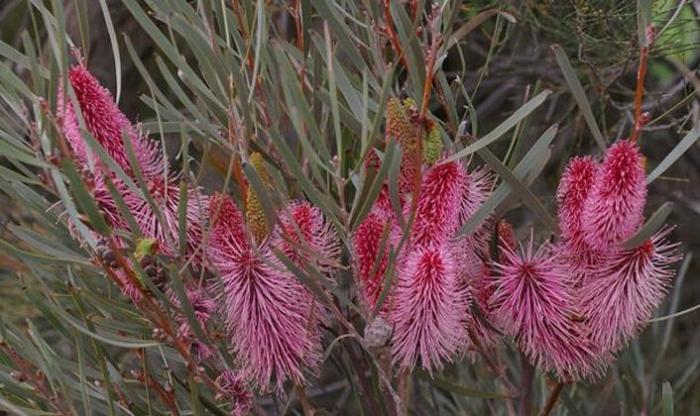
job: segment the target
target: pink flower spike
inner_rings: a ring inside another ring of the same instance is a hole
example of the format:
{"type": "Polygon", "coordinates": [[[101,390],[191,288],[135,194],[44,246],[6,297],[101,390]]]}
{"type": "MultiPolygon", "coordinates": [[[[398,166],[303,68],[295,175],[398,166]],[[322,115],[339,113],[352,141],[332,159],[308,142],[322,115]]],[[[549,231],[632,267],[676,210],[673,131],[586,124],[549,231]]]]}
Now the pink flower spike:
{"type": "MultiPolygon", "coordinates": [[[[369,310],[373,310],[383,289],[384,275],[388,266],[389,253],[398,241],[398,225],[393,217],[384,210],[375,206],[365,219],[360,223],[352,237],[352,244],[355,270],[355,274],[359,277],[358,286],[360,287],[361,301],[369,310]]],[[[384,311],[390,303],[387,298],[383,305],[384,311]]]]}
{"type": "Polygon", "coordinates": [[[574,284],[577,286],[584,283],[589,275],[590,268],[600,260],[601,253],[590,246],[585,240],[582,219],[584,205],[594,181],[598,165],[592,158],[588,157],[575,157],[570,159],[562,176],[556,194],[558,208],[559,226],[561,234],[561,243],[556,251],[570,264],[572,270],[575,274],[574,284]]]}
{"type": "Polygon", "coordinates": [[[626,344],[628,340],[636,336],[645,325],[666,294],[676,272],[668,266],[680,259],[677,251],[678,243],[668,243],[667,237],[672,229],[667,227],[660,231],[647,241],[638,247],[630,250],[619,250],[609,254],[605,260],[594,270],[595,278],[582,288],[581,299],[581,310],[594,341],[602,350],[614,352],[626,344]]]}
{"type": "MultiPolygon", "coordinates": [[[[174,178],[164,179],[161,175],[150,179],[147,183],[151,197],[159,209],[165,224],[161,224],[157,214],[153,210],[147,199],[140,195],[125,189],[125,202],[145,236],[157,240],[165,254],[173,256],[178,254],[179,234],[179,221],[180,187],[174,178]]],[[[194,256],[194,263],[199,265],[202,255],[202,232],[204,219],[208,209],[208,204],[207,196],[203,195],[200,189],[195,187],[189,187],[187,195],[187,205],[186,209],[187,227],[186,233],[188,246],[187,253],[194,256]]]]}
{"type": "Polygon", "coordinates": [[[450,239],[459,225],[460,208],[466,195],[468,176],[466,171],[459,161],[440,164],[436,164],[427,171],[424,177],[416,207],[415,220],[412,232],[412,244],[423,245],[440,244],[450,239]]]}
{"type": "Polygon", "coordinates": [[[575,157],[570,159],[561,178],[557,189],[556,198],[558,207],[559,225],[562,237],[566,240],[578,243],[582,238],[582,234],[581,217],[585,201],[594,182],[595,175],[598,168],[597,163],[589,156],[584,157],[575,157]]]}
{"type": "Polygon", "coordinates": [[[219,388],[223,393],[217,394],[217,399],[231,400],[232,404],[232,416],[241,416],[248,415],[253,406],[253,396],[249,389],[247,388],[243,379],[231,370],[225,370],[217,377],[216,382],[219,388]]]}
{"type": "MultiPolygon", "coordinates": [[[[122,112],[118,109],[110,92],[100,84],[98,80],[90,73],[83,63],[71,67],[69,71],[68,78],[76,97],[87,129],[106,150],[116,163],[126,170],[130,170],[128,154],[123,141],[123,133],[130,139],[139,167],[146,177],[162,173],[164,166],[164,161],[158,143],[147,139],[133,126],[122,112]]],[[[61,121],[65,137],[69,142],[78,160],[82,162],[86,162],[89,147],[80,133],[78,120],[70,100],[63,91],[59,91],[58,115],[61,121]]],[[[93,156],[93,160],[98,160],[97,156],[93,156]]]]}
{"type": "Polygon", "coordinates": [[[288,378],[298,384],[304,384],[307,373],[317,373],[321,357],[320,331],[314,327],[315,322],[310,322],[314,306],[308,303],[308,291],[279,262],[266,244],[259,251],[240,245],[233,239],[226,239],[217,247],[210,247],[209,258],[221,275],[224,285],[224,309],[234,351],[242,368],[241,376],[246,380],[254,381],[264,392],[273,387],[279,392],[283,392],[283,384],[288,378]]]}
{"type": "MultiPolygon", "coordinates": [[[[195,317],[202,327],[206,327],[209,320],[215,311],[216,305],[213,299],[209,295],[205,287],[200,287],[195,283],[189,283],[185,289],[185,294],[194,312],[195,317]]],[[[179,308],[181,307],[179,297],[173,292],[170,297],[174,305],[179,308]]],[[[189,323],[183,315],[182,320],[189,325],[189,323]]]]}
{"type": "Polygon", "coordinates": [[[209,197],[209,208],[210,232],[208,245],[218,249],[222,249],[228,244],[246,249],[248,245],[246,234],[246,229],[243,215],[231,198],[223,194],[215,193],[209,197]]]}
{"type": "Polygon", "coordinates": [[[606,154],[605,159],[596,173],[592,187],[583,206],[582,221],[582,229],[585,240],[594,250],[606,250],[616,243],[621,242],[630,237],[637,230],[643,219],[643,213],[647,195],[646,180],[643,163],[643,158],[637,145],[627,140],[620,140],[609,148],[606,154]]]}
{"type": "Polygon", "coordinates": [[[499,263],[494,264],[493,291],[494,315],[498,324],[507,335],[514,337],[521,349],[535,365],[540,366],[544,369],[556,372],[560,379],[591,377],[599,373],[599,360],[583,335],[582,329],[573,319],[575,315],[574,302],[571,294],[568,270],[552,256],[551,245],[545,244],[534,252],[532,239],[527,248],[517,253],[506,245],[502,245],[503,260],[499,263]]]}
{"type": "Polygon", "coordinates": [[[490,196],[493,183],[494,177],[490,170],[482,167],[468,173],[468,177],[464,194],[461,204],[459,215],[459,221],[460,225],[466,224],[469,220],[490,196]]]}
{"type": "Polygon", "coordinates": [[[450,361],[453,355],[465,344],[467,337],[465,321],[470,303],[469,295],[460,281],[457,269],[449,248],[444,246],[416,247],[406,256],[406,260],[398,275],[398,284],[395,294],[395,306],[392,310],[390,317],[394,327],[392,350],[395,362],[404,369],[413,369],[418,362],[429,372],[440,369],[445,361],[450,361]]]}
{"type": "Polygon", "coordinates": [[[283,254],[298,266],[304,268],[309,264],[317,266],[319,271],[329,276],[340,253],[337,236],[330,223],[326,221],[320,209],[305,201],[291,202],[279,216],[279,223],[273,234],[273,246],[279,248],[283,254]]]}

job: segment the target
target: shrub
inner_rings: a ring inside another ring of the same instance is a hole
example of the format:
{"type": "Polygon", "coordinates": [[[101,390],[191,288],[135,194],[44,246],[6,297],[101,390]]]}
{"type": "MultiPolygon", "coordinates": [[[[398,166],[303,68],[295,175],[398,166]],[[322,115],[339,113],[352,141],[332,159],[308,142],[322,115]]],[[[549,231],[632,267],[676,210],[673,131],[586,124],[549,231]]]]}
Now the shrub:
{"type": "MultiPolygon", "coordinates": [[[[509,414],[607,412],[613,388],[624,411],[673,412],[673,394],[680,398],[694,379],[683,367],[665,370],[658,366],[668,345],[680,286],[662,317],[653,317],[673,284],[681,252],[668,219],[667,203],[647,216],[649,186],[700,137],[700,130],[680,128],[684,138],[652,168],[641,145],[652,132],[644,88],[658,11],[642,3],[624,32],[640,35],[625,52],[635,63],[634,93],[624,98],[632,123],[598,127],[614,116],[569,60],[571,45],[552,45],[537,81],[517,92],[525,97],[483,117],[474,101],[488,76],[489,62],[518,30],[520,19],[552,20],[545,6],[465,6],[457,2],[207,2],[122,0],[122,12],[140,27],[155,53],[146,58],[136,51],[133,33],[119,32],[111,17],[121,7],[105,2],[34,2],[17,7],[33,24],[19,28],[21,47],[0,43],[0,53],[8,64],[0,74],[2,93],[0,190],[26,214],[8,225],[1,244],[12,260],[11,272],[32,315],[9,314],[0,329],[0,406],[16,414],[263,414],[268,413],[429,414],[509,414]],[[116,89],[111,91],[90,66],[91,7],[105,20],[115,68],[116,89]],[[656,357],[648,376],[643,368],[638,338],[650,321],[666,322],[664,338],[652,341],[656,357]],[[134,94],[123,82],[122,64],[128,57],[142,78],[141,104],[120,109],[120,98],[134,94]],[[477,77],[465,77],[470,64],[461,59],[470,41],[480,44],[490,43],[477,77]],[[79,36],[70,37],[65,11],[77,15],[79,36]],[[571,103],[580,112],[568,117],[557,108],[571,103]],[[570,140],[577,119],[589,130],[570,140]],[[675,380],[659,387],[660,373],[675,380]],[[623,353],[631,342],[634,355],[623,353]]],[[[544,30],[538,34],[545,43],[561,32],[544,30]]],[[[511,74],[506,95],[521,81],[511,74]]],[[[679,274],[682,279],[691,259],[686,257],[679,274]]],[[[608,62],[596,54],[597,67],[608,62]]],[[[607,69],[622,65],[616,57],[607,69]]],[[[681,14],[668,14],[669,25],[681,14]]]]}

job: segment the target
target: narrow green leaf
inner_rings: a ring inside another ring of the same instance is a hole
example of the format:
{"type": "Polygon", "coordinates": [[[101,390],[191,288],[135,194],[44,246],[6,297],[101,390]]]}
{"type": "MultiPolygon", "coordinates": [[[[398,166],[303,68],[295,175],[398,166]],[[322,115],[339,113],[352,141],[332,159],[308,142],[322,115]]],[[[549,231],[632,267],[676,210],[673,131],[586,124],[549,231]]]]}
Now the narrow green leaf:
{"type": "Polygon", "coordinates": [[[700,304],[698,304],[694,306],[683,310],[673,314],[665,316],[652,319],[649,320],[649,322],[658,322],[666,320],[673,319],[677,317],[685,315],[694,311],[700,309],[700,304]]]}
{"type": "Polygon", "coordinates": [[[667,218],[672,211],[673,204],[670,202],[666,202],[660,207],[659,207],[639,231],[629,239],[621,246],[626,249],[632,249],[637,247],[646,241],[664,225],[667,218]]]}
{"type": "MultiPolygon", "coordinates": [[[[385,180],[393,166],[400,162],[401,156],[401,150],[395,141],[391,141],[387,147],[385,155],[379,170],[373,181],[369,186],[364,202],[360,205],[358,210],[353,210],[350,215],[350,219],[351,229],[355,229],[368,213],[380,192],[385,180]]],[[[360,190],[360,193],[364,194],[365,190],[360,190]]]]}
{"type": "Polygon", "coordinates": [[[673,416],[674,412],[673,393],[671,384],[667,381],[662,384],[662,392],[663,414],[665,416],[673,416]]]}
{"type": "MultiPolygon", "coordinates": [[[[556,221],[551,216],[539,200],[522,181],[515,176],[500,160],[491,153],[488,149],[484,148],[479,151],[479,155],[511,188],[530,208],[540,219],[543,224],[552,232],[556,232],[558,228],[556,221]]],[[[555,135],[557,128],[553,125],[545,134],[555,135]]]]}
{"type": "Polygon", "coordinates": [[[358,43],[352,39],[351,31],[342,19],[337,16],[335,11],[332,6],[332,3],[325,0],[310,0],[314,7],[319,13],[324,20],[328,21],[334,35],[338,40],[341,45],[342,50],[349,55],[348,62],[355,66],[361,72],[365,69],[367,64],[359,52],[358,43]]]}
{"type": "Polygon", "coordinates": [[[696,126],[690,130],[686,136],[677,144],[671,152],[669,152],[666,156],[652,172],[647,176],[647,184],[650,184],[660,176],[674,163],[700,138],[700,126],[696,126]]]}
{"type": "Polygon", "coordinates": [[[60,306],[54,306],[54,311],[61,317],[63,321],[68,323],[82,333],[108,345],[124,348],[147,348],[160,345],[161,343],[157,341],[144,341],[139,339],[122,336],[105,332],[98,331],[96,327],[94,331],[85,326],[79,321],[71,316],[67,313],[61,310],[60,306]]]}
{"type": "Polygon", "coordinates": [[[548,90],[545,90],[527,102],[514,113],[494,129],[485,136],[448,158],[443,163],[445,163],[463,158],[489,145],[499,139],[507,132],[541,105],[552,92],[548,90]]]}
{"type": "Polygon", "coordinates": [[[118,104],[120,100],[122,81],[122,68],[118,42],[116,34],[109,10],[105,0],[99,0],[100,6],[108,33],[113,54],[115,69],[116,88],[115,101],[118,104]]]}
{"type": "Polygon", "coordinates": [[[603,152],[607,149],[607,145],[593,114],[590,104],[586,96],[582,86],[564,50],[561,46],[555,44],[551,47],[555,54],[558,63],[566,81],[588,126],[592,133],[599,147],[603,152]]]}
{"type": "MultiPolygon", "coordinates": [[[[554,138],[556,130],[550,128],[538,139],[528,152],[518,164],[513,171],[513,176],[522,181],[526,178],[533,168],[541,165],[540,161],[542,157],[549,154],[549,146],[554,138]]],[[[505,182],[500,184],[496,190],[491,196],[458,231],[458,236],[469,234],[475,230],[506,198],[512,192],[509,184],[505,182]]]]}
{"type": "Polygon", "coordinates": [[[421,379],[425,380],[437,387],[462,396],[495,399],[508,399],[508,396],[498,392],[486,391],[458,384],[439,378],[430,376],[425,370],[419,368],[415,370],[416,375],[421,379]]]}
{"type": "Polygon", "coordinates": [[[73,163],[69,158],[65,158],[61,163],[64,173],[67,176],[78,204],[79,204],[87,215],[93,228],[102,235],[106,236],[110,234],[110,230],[104,218],[100,212],[92,196],[88,191],[80,176],[77,172],[73,163]]]}

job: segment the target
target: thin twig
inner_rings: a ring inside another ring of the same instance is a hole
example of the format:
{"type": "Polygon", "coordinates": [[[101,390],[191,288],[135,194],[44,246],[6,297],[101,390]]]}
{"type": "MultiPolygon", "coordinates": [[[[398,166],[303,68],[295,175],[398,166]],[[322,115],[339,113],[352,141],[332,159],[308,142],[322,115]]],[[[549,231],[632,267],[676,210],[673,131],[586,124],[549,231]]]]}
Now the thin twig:
{"type": "Polygon", "coordinates": [[[408,67],[402,47],[397,35],[394,29],[394,24],[390,6],[391,2],[390,0],[384,0],[383,3],[384,7],[385,23],[385,32],[387,33],[391,43],[403,65],[406,69],[408,67]]]}
{"type": "Polygon", "coordinates": [[[637,75],[637,81],[634,102],[634,125],[630,140],[635,143],[640,136],[641,130],[648,120],[643,116],[642,109],[644,89],[644,82],[647,70],[649,50],[654,38],[654,27],[650,25],[646,30],[646,43],[640,47],[640,60],[637,75]]]}
{"type": "Polygon", "coordinates": [[[315,409],[311,403],[309,398],[304,387],[295,383],[294,387],[303,411],[305,416],[313,416],[315,413],[315,409]]]}
{"type": "Polygon", "coordinates": [[[439,5],[435,4],[433,6],[428,24],[430,30],[431,42],[425,68],[426,76],[423,91],[421,106],[419,113],[418,120],[423,121],[427,113],[430,96],[432,88],[434,73],[434,68],[437,57],[438,51],[442,38],[439,26],[439,19],[441,11],[439,5]]]}
{"type": "Polygon", "coordinates": [[[133,370],[132,375],[135,379],[147,386],[158,394],[162,401],[168,408],[172,415],[180,416],[180,414],[174,394],[174,391],[163,386],[153,377],[149,373],[138,370],[133,370]]]}
{"type": "Polygon", "coordinates": [[[0,349],[2,349],[18,370],[15,377],[20,382],[24,381],[31,385],[47,402],[59,415],[68,415],[72,413],[63,406],[66,402],[60,392],[54,392],[51,387],[46,384],[46,377],[42,371],[34,368],[32,364],[17,353],[15,349],[7,344],[4,340],[0,340],[0,349]]]}
{"type": "Polygon", "coordinates": [[[520,398],[518,412],[518,416],[526,416],[531,414],[532,400],[532,384],[534,373],[534,369],[525,355],[521,351],[521,360],[522,372],[520,392],[520,398]]]}
{"type": "Polygon", "coordinates": [[[558,398],[563,388],[565,383],[559,382],[554,388],[551,393],[549,398],[542,411],[539,416],[548,416],[551,412],[555,406],[558,400],[558,398]]]}

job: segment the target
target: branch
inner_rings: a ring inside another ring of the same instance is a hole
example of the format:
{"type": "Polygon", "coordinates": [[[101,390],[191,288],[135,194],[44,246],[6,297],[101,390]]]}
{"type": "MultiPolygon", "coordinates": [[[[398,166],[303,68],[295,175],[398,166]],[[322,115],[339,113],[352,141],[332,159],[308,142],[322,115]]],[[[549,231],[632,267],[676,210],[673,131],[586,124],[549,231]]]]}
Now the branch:
{"type": "Polygon", "coordinates": [[[640,54],[640,60],[637,75],[637,81],[634,102],[634,125],[630,140],[635,143],[639,138],[642,129],[649,120],[648,115],[642,112],[644,85],[645,75],[646,77],[649,50],[654,38],[654,27],[651,25],[646,28],[646,43],[641,47],[640,54]]]}
{"type": "Polygon", "coordinates": [[[554,388],[551,393],[549,398],[542,411],[539,416],[548,416],[556,405],[558,398],[564,386],[564,382],[559,382],[554,388]]]}

